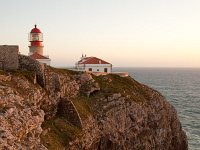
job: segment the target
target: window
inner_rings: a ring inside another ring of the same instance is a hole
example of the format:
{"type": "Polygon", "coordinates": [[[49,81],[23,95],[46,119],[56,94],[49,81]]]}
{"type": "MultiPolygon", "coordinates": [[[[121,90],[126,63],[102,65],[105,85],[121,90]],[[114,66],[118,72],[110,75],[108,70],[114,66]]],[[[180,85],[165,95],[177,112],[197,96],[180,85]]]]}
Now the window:
{"type": "Polygon", "coordinates": [[[104,72],[107,72],[108,71],[107,68],[104,68],[104,72]]]}
{"type": "Polygon", "coordinates": [[[92,68],[89,68],[88,71],[92,71],[92,68]]]}

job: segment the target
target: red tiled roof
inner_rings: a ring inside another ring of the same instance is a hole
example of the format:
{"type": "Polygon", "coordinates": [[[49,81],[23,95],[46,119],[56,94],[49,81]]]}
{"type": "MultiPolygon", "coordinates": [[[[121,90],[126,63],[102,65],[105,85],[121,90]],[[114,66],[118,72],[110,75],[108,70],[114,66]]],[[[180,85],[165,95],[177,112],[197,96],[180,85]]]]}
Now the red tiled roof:
{"type": "Polygon", "coordinates": [[[77,62],[80,64],[82,63],[80,62],[85,62],[87,60],[91,58],[92,57],[86,57],[77,62]]]}
{"type": "Polygon", "coordinates": [[[46,57],[41,55],[36,52],[31,55],[30,56],[31,58],[36,59],[50,59],[46,57]]]}
{"type": "Polygon", "coordinates": [[[111,64],[101,59],[94,57],[87,57],[83,59],[83,61],[80,60],[78,63],[81,64],[111,64]]]}

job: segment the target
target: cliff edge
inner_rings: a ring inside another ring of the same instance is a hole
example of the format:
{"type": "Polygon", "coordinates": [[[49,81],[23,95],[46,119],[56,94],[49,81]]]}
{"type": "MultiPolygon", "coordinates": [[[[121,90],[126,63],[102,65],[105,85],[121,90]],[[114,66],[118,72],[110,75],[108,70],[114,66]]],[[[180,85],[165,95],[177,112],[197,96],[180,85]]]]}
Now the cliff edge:
{"type": "Polygon", "coordinates": [[[139,83],[130,77],[120,77],[116,75],[95,76],[91,74],[82,72],[75,72],[67,70],[48,67],[48,77],[44,78],[45,82],[37,80],[37,74],[33,71],[24,68],[13,72],[8,73],[0,71],[0,149],[5,150],[28,149],[43,150],[48,149],[53,150],[57,149],[82,150],[103,150],[107,149],[114,150],[127,150],[134,149],[142,150],[159,149],[172,150],[184,150],[188,149],[186,133],[182,130],[175,108],[167,102],[163,96],[158,92],[144,85],[139,83]]]}

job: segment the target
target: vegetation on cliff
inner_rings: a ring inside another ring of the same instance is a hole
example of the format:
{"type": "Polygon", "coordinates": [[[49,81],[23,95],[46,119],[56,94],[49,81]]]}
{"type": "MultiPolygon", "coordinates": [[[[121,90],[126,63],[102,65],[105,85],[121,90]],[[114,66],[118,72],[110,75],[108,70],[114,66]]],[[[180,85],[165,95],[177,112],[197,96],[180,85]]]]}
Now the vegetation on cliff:
{"type": "Polygon", "coordinates": [[[41,136],[42,143],[49,149],[52,150],[58,149],[62,149],[69,146],[69,142],[73,140],[80,134],[81,130],[81,129],[71,124],[64,118],[57,116],[53,118],[45,121],[42,125],[42,127],[44,130],[45,131],[41,136]]]}
{"type": "Polygon", "coordinates": [[[117,75],[111,74],[103,76],[95,76],[89,73],[80,72],[76,72],[64,69],[58,69],[49,67],[48,88],[44,89],[39,82],[42,80],[40,71],[39,74],[40,80],[36,80],[37,76],[34,71],[24,70],[24,69],[9,73],[0,72],[0,116],[2,121],[0,124],[0,149],[13,147],[16,149],[22,148],[26,149],[28,147],[32,149],[67,149],[71,150],[80,149],[96,149],[100,150],[107,149],[181,149],[187,149],[187,139],[185,134],[178,119],[176,111],[165,99],[160,93],[146,86],[141,84],[130,77],[121,77],[117,75]],[[20,132],[16,132],[17,128],[20,132]]]}

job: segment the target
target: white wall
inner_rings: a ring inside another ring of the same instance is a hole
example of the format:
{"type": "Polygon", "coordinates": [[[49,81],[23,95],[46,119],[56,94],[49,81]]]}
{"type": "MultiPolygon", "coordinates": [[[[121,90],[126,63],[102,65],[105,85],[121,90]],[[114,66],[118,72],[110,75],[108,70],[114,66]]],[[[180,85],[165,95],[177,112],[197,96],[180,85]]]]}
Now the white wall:
{"type": "Polygon", "coordinates": [[[89,71],[89,68],[92,68],[92,72],[104,72],[104,68],[107,68],[107,72],[110,73],[112,72],[112,65],[110,64],[87,64],[83,65],[85,64],[80,64],[78,65],[76,64],[77,69],[80,71],[89,71]]]}
{"type": "Polygon", "coordinates": [[[50,66],[51,62],[51,59],[35,59],[41,63],[44,63],[50,66]]]}

